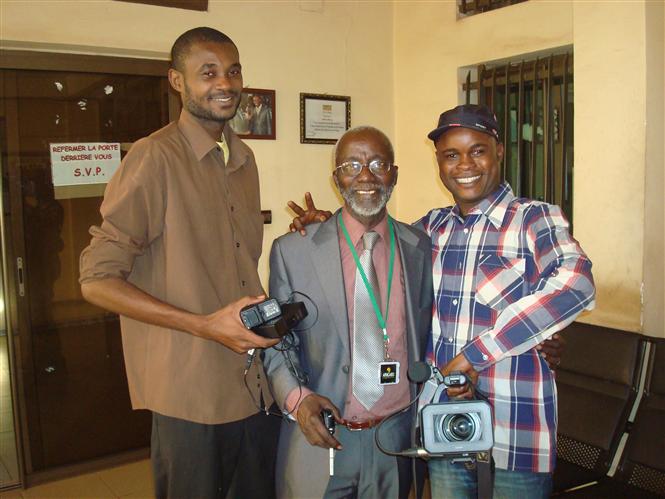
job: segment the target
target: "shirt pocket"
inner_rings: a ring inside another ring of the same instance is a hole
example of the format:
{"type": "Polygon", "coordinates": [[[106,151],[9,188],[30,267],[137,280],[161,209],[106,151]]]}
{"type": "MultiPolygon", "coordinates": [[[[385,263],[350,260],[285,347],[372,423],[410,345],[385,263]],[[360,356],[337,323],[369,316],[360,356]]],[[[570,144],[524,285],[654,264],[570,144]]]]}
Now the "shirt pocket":
{"type": "Polygon", "coordinates": [[[476,301],[495,310],[502,310],[522,297],[522,292],[526,262],[524,258],[509,258],[496,255],[489,255],[481,259],[478,267],[476,293],[476,301]]]}

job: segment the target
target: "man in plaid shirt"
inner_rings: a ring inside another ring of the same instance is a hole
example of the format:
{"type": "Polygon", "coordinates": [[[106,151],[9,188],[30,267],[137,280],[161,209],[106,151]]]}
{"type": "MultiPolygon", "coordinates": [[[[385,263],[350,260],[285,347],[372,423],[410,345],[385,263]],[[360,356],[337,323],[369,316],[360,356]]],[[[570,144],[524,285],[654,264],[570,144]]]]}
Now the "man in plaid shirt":
{"type": "MultiPolygon", "coordinates": [[[[427,360],[439,366],[442,372],[461,371],[469,375],[477,389],[487,395],[493,410],[495,443],[493,451],[496,466],[493,497],[547,498],[551,490],[551,475],[555,462],[557,412],[556,389],[553,373],[535,346],[573,321],[581,311],[593,309],[595,295],[590,261],[568,231],[568,224],[558,206],[515,197],[509,185],[500,181],[500,165],[503,155],[496,118],[488,108],[464,104],[441,114],[438,125],[428,136],[434,142],[441,181],[453,195],[456,205],[432,210],[417,223],[431,236],[435,301],[427,360]]],[[[429,463],[432,497],[477,497],[475,472],[469,465],[444,459],[431,459],[429,463]]],[[[469,396],[471,387],[448,391],[450,395],[469,396]]]]}

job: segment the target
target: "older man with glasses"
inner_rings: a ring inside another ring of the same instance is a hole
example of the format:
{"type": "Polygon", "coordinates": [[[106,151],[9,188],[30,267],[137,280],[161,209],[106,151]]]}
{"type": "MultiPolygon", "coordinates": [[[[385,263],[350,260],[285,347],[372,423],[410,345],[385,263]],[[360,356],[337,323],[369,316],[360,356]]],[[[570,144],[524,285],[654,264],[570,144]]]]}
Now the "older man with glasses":
{"type": "MultiPolygon", "coordinates": [[[[407,405],[416,390],[406,377],[408,365],[422,359],[431,317],[432,289],[430,240],[421,232],[389,217],[385,208],[398,177],[393,150],[388,138],[376,128],[360,127],[346,132],[336,146],[333,178],[346,204],[326,222],[310,226],[307,236],[288,234],[276,240],[271,251],[270,295],[284,301],[297,292],[306,297],[311,321],[295,334],[295,351],[287,353],[284,343],[266,351],[264,364],[276,398],[284,412],[295,417],[297,424],[284,420],[281,428],[277,470],[277,496],[291,498],[334,497],[356,497],[407,498],[411,482],[409,459],[385,455],[375,444],[376,427],[386,416],[407,405]],[[331,411],[338,425],[334,436],[328,433],[320,414],[325,410],[331,411]]],[[[411,447],[413,412],[407,412],[387,422],[380,429],[381,445],[393,451],[411,447]]]]}

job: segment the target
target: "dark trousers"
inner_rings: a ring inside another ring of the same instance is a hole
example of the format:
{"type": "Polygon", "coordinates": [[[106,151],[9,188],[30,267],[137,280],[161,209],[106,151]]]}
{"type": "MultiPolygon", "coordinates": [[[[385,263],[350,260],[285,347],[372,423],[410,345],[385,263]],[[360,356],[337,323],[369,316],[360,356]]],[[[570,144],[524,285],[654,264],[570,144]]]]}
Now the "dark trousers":
{"type": "Polygon", "coordinates": [[[242,499],[275,497],[275,467],[277,444],[279,435],[280,419],[274,416],[268,416],[261,412],[242,420],[225,424],[209,425],[196,423],[166,416],[153,412],[151,447],[151,457],[155,486],[156,498],[185,499],[224,499],[228,497],[242,499]]]}

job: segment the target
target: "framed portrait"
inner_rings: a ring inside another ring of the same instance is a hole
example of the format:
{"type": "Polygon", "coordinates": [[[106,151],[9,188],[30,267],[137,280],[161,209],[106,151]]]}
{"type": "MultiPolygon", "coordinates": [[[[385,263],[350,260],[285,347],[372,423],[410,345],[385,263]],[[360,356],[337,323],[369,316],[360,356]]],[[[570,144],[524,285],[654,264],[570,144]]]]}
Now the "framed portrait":
{"type": "Polygon", "coordinates": [[[241,97],[241,101],[235,116],[229,122],[230,125],[234,132],[243,139],[262,139],[275,140],[276,136],[275,121],[276,110],[275,103],[275,90],[248,88],[244,88],[241,97]]]}
{"type": "Polygon", "coordinates": [[[333,95],[300,93],[300,142],[314,144],[334,144],[350,126],[351,120],[351,105],[349,96],[337,96],[333,95]]]}

